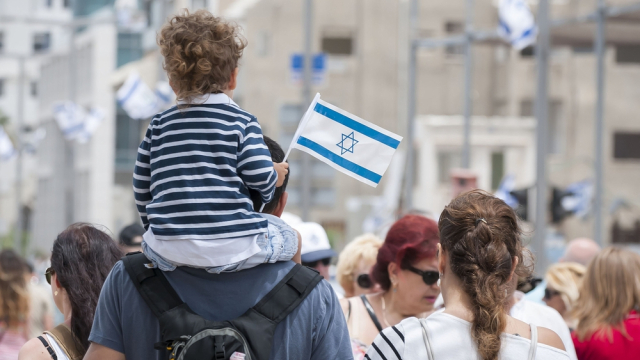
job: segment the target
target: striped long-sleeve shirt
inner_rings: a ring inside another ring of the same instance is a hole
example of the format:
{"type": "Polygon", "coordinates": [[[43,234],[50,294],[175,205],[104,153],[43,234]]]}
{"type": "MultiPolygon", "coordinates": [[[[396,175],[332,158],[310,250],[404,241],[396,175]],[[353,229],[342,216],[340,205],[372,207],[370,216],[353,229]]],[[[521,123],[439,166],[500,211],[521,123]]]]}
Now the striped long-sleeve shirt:
{"type": "Polygon", "coordinates": [[[263,202],[267,203],[272,199],[277,179],[269,151],[264,142],[260,125],[254,116],[241,109],[225,94],[212,94],[182,109],[175,107],[154,116],[139,149],[133,177],[133,185],[136,204],[145,228],[151,228],[156,240],[209,240],[248,237],[267,232],[267,221],[254,212],[248,188],[260,191],[263,202]]]}

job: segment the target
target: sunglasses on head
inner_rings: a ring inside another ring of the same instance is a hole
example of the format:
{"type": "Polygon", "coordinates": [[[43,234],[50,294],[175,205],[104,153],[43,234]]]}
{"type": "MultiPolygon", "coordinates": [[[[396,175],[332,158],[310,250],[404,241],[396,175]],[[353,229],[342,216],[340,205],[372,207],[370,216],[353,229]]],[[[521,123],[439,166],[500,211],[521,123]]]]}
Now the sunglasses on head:
{"type": "Polygon", "coordinates": [[[546,288],[544,294],[544,299],[549,300],[555,296],[560,295],[560,292],[546,288]]]}
{"type": "Polygon", "coordinates": [[[52,274],[54,274],[55,273],[51,266],[48,268],[47,268],[44,275],[45,275],[46,280],[49,285],[51,285],[51,280],[52,274]]]}
{"type": "Polygon", "coordinates": [[[439,273],[436,271],[423,271],[416,268],[412,266],[408,266],[407,269],[408,270],[421,276],[424,283],[430,286],[434,284],[438,281],[439,277],[439,273]]]}
{"type": "Polygon", "coordinates": [[[373,287],[373,282],[369,275],[370,274],[361,274],[357,276],[356,281],[359,287],[366,289],[373,287]]]}
{"type": "Polygon", "coordinates": [[[302,265],[312,268],[314,268],[319,265],[318,264],[318,263],[322,263],[325,266],[329,266],[331,262],[331,258],[325,258],[323,259],[322,259],[310,262],[302,262],[302,265]]]}

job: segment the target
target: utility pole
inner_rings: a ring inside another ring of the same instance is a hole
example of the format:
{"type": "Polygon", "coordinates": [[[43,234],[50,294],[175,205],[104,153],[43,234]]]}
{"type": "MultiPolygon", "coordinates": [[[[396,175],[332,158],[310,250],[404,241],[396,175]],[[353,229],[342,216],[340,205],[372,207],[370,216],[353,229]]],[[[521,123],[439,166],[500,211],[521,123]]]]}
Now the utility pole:
{"type": "Polygon", "coordinates": [[[604,139],[605,135],[604,118],[604,95],[605,79],[604,66],[606,46],[605,42],[606,8],[605,0],[598,0],[596,32],[595,36],[594,47],[597,59],[596,72],[596,86],[597,98],[596,102],[595,145],[595,154],[594,175],[595,179],[594,210],[594,239],[601,247],[603,244],[603,213],[604,181],[604,139]]]}
{"type": "Polygon", "coordinates": [[[419,15],[419,11],[418,0],[410,0],[409,13],[409,27],[408,34],[409,48],[408,71],[408,95],[407,128],[406,140],[407,148],[405,187],[404,206],[405,212],[414,208],[412,203],[415,171],[415,157],[414,138],[416,109],[417,55],[416,35],[419,15]]]}
{"type": "Polygon", "coordinates": [[[533,249],[537,260],[536,267],[537,274],[545,274],[547,263],[545,245],[546,237],[547,215],[547,206],[546,202],[547,188],[546,170],[547,142],[548,102],[548,65],[550,42],[549,19],[549,7],[548,0],[540,0],[538,6],[538,27],[539,31],[535,51],[537,67],[537,88],[535,106],[535,115],[537,119],[536,133],[537,147],[536,168],[536,195],[535,218],[535,228],[533,244],[533,249]]]}
{"type": "Polygon", "coordinates": [[[19,73],[17,86],[18,94],[18,104],[16,120],[16,148],[17,152],[16,163],[16,222],[14,236],[14,248],[18,253],[22,254],[22,230],[24,225],[22,197],[23,167],[23,149],[22,136],[24,120],[24,92],[25,70],[25,56],[19,56],[17,59],[19,63],[19,73]]]}
{"type": "Polygon", "coordinates": [[[465,45],[464,74],[464,119],[463,140],[462,163],[462,167],[466,169],[470,169],[470,141],[472,101],[473,54],[472,48],[473,44],[473,14],[474,0],[467,0],[466,5],[465,45]]]}
{"type": "MultiPolygon", "coordinates": [[[[305,0],[304,7],[303,27],[304,41],[303,81],[302,94],[303,104],[300,109],[305,109],[312,99],[311,95],[312,69],[312,56],[313,6],[313,0],[305,0]]],[[[310,155],[300,152],[302,158],[301,181],[301,197],[302,219],[308,222],[311,203],[311,178],[309,175],[311,162],[310,155]]]]}

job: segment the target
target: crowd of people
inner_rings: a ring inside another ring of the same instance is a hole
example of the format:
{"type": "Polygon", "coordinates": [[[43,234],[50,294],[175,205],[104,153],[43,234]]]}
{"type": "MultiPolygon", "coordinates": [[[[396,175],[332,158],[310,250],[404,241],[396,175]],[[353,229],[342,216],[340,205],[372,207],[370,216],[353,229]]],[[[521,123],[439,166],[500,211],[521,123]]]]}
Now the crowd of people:
{"type": "Polygon", "coordinates": [[[33,269],[13,250],[0,251],[0,360],[31,359],[53,360],[194,359],[238,360],[249,359],[480,359],[484,360],[547,359],[640,359],[640,255],[618,247],[599,248],[593,241],[581,238],[569,243],[562,261],[549,267],[542,282],[531,282],[535,260],[523,242],[521,224],[513,208],[486,191],[474,190],[455,197],[442,211],[438,220],[415,214],[402,215],[381,239],[369,233],[352,240],[338,256],[322,226],[286,213],[289,168],[281,145],[264,135],[256,118],[232,102],[240,58],[246,43],[233,25],[205,11],[175,16],[161,31],[158,41],[171,85],[178,98],[178,105],[154,117],[140,146],[133,178],[133,188],[142,226],[134,224],[123,229],[117,241],[93,224],[75,223],[60,233],[53,243],[49,268],[43,273],[52,293],[47,297],[33,288],[33,269]],[[46,298],[52,298],[63,319],[54,328],[46,298]],[[329,269],[337,256],[336,285],[329,269]]]}

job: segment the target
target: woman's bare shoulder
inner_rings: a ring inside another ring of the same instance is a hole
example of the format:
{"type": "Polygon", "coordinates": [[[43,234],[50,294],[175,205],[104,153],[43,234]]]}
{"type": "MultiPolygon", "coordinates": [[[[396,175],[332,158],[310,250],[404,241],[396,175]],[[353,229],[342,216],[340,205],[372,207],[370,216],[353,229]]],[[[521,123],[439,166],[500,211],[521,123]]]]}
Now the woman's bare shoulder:
{"type": "Polygon", "coordinates": [[[565,347],[560,337],[553,331],[547,328],[543,327],[538,327],[538,343],[544,344],[561,350],[566,351],[565,347]]]}
{"type": "Polygon", "coordinates": [[[52,358],[42,343],[38,338],[33,338],[25,343],[21,349],[18,356],[18,360],[51,360],[52,358]]]}

